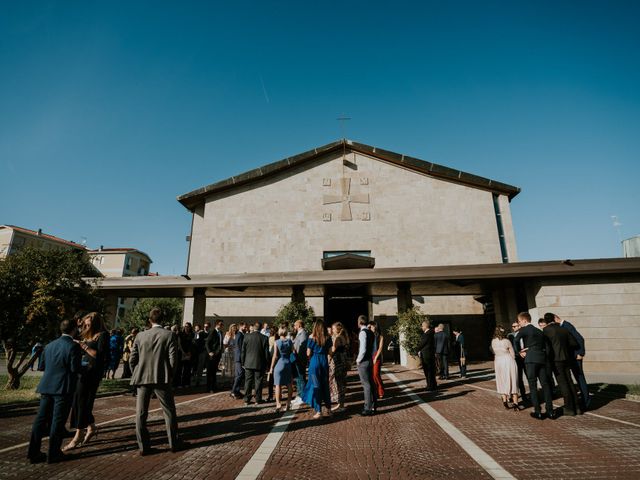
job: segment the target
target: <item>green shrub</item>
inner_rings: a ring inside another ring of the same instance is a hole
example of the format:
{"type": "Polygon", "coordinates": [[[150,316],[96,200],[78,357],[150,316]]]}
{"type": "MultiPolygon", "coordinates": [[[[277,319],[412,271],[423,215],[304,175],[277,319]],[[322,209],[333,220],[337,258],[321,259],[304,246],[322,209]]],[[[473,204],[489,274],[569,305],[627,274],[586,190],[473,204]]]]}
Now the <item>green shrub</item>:
{"type": "Polygon", "coordinates": [[[312,307],[308,305],[306,301],[304,303],[300,302],[293,302],[293,301],[284,305],[278,310],[275,321],[277,326],[287,321],[291,327],[295,321],[302,320],[306,331],[310,333],[314,322],[314,311],[312,307]]]}
{"type": "Polygon", "coordinates": [[[427,316],[421,312],[419,307],[414,307],[404,312],[398,314],[398,318],[395,324],[389,328],[390,335],[399,339],[401,346],[406,350],[409,355],[417,356],[422,334],[423,332],[421,327],[423,322],[427,320],[427,316]]]}

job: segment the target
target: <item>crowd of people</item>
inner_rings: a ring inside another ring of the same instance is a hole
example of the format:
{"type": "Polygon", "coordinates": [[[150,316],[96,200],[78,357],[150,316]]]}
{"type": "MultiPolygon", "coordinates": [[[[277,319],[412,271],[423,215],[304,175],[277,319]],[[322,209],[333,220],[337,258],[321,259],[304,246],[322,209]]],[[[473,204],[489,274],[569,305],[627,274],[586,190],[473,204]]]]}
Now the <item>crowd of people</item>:
{"type": "MultiPolygon", "coordinates": [[[[146,330],[133,329],[124,339],[120,331],[107,331],[101,316],[96,311],[61,323],[61,336],[40,351],[40,368],[45,371],[37,389],[41,396],[40,407],[33,426],[28,453],[30,462],[58,462],[68,452],[91,442],[98,433],[92,407],[103,377],[113,378],[122,361],[123,378],[129,378],[136,397],[136,435],[140,456],[152,452],[146,424],[150,399],[154,395],[159,399],[164,414],[170,449],[177,452],[187,446],[179,437],[174,395],[176,389],[199,385],[205,376],[207,393],[219,391],[217,378],[220,371],[232,377],[229,395],[247,405],[275,402],[275,414],[306,403],[316,419],[344,413],[348,371],[356,367],[364,396],[362,416],[375,415],[378,401],[386,396],[381,374],[383,351],[390,348],[377,324],[360,315],[356,331],[349,333],[340,321],[327,326],[322,320],[316,320],[308,333],[302,320],[278,325],[237,323],[229,325],[225,332],[222,320],[194,327],[186,322],[182,328],[163,326],[161,309],[152,308],[146,330]],[[41,441],[48,431],[50,439],[48,456],[41,452],[41,441]],[[73,437],[62,447],[65,436],[73,437]],[[65,429],[68,420],[72,431],[65,429]]],[[[496,328],[491,347],[495,355],[496,386],[505,408],[519,411],[526,397],[523,376],[527,378],[534,419],[556,418],[561,412],[552,408],[554,377],[564,397],[564,415],[575,415],[586,411],[590,400],[581,364],[584,353],[584,339],[571,324],[548,312],[540,321],[540,329],[532,327],[530,314],[524,312],[519,314],[509,334],[501,327],[496,328]],[[541,412],[537,383],[542,387],[546,413],[541,412]],[[575,389],[571,375],[578,381],[580,396],[575,389]]],[[[433,325],[427,319],[423,324],[418,350],[428,391],[438,390],[437,380],[449,380],[449,357],[452,352],[459,363],[460,378],[466,377],[466,353],[464,335],[459,329],[453,329],[453,343],[443,324],[433,325]]]]}
{"type": "Polygon", "coordinates": [[[123,378],[130,378],[136,397],[136,435],[140,456],[151,453],[149,433],[146,426],[150,399],[154,395],[158,398],[164,414],[170,448],[173,452],[187,447],[179,438],[173,390],[198,384],[206,369],[206,392],[218,392],[217,377],[220,369],[234,374],[230,395],[236,399],[244,399],[245,405],[265,403],[262,391],[267,388],[267,402],[275,401],[275,412],[287,411],[294,404],[307,404],[315,411],[314,418],[328,417],[344,411],[347,374],[355,361],[364,393],[364,406],[361,415],[374,415],[378,400],[384,396],[381,368],[385,341],[378,325],[362,316],[358,318],[358,332],[355,345],[341,322],[326,327],[322,320],[316,321],[309,335],[302,321],[273,327],[267,324],[231,324],[224,333],[222,321],[217,321],[214,328],[207,322],[202,328],[186,323],[182,328],[162,326],[162,311],[156,307],[150,311],[148,328],[142,331],[135,329],[124,339],[119,330],[108,332],[101,316],[96,312],[61,322],[61,336],[40,351],[40,367],[44,372],[36,391],[41,395],[40,406],[32,428],[27,458],[33,463],[61,461],[68,452],[91,442],[98,434],[92,407],[102,378],[114,378],[119,365],[123,363],[123,378]],[[41,452],[42,438],[49,433],[49,454],[41,452]],[[66,445],[62,445],[64,437],[73,437],[66,445]],[[74,431],[66,430],[67,420],[74,431]]]}
{"type": "Polygon", "coordinates": [[[582,365],[585,349],[584,339],[573,325],[550,312],[538,321],[540,329],[532,325],[530,313],[524,312],[518,314],[517,321],[512,324],[512,332],[508,333],[503,327],[497,326],[491,346],[495,356],[495,367],[496,387],[506,409],[521,410],[526,397],[523,376],[527,379],[531,404],[534,409],[530,416],[540,420],[547,418],[556,419],[561,415],[572,416],[584,413],[589,407],[591,401],[582,365]],[[553,409],[553,395],[556,385],[558,386],[565,403],[561,409],[553,409]],[[538,391],[538,382],[541,387],[546,411],[542,412],[538,391]],[[572,374],[578,386],[577,391],[572,374]]]}

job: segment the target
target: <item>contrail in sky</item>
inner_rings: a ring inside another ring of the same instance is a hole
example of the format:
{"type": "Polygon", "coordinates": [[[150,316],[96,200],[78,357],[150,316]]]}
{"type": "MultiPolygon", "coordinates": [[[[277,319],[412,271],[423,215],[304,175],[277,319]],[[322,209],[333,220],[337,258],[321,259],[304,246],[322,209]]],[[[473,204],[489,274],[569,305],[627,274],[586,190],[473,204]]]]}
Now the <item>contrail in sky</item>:
{"type": "Polygon", "coordinates": [[[265,99],[268,102],[266,103],[270,103],[270,99],[267,92],[262,75],[259,75],[265,99]]]}

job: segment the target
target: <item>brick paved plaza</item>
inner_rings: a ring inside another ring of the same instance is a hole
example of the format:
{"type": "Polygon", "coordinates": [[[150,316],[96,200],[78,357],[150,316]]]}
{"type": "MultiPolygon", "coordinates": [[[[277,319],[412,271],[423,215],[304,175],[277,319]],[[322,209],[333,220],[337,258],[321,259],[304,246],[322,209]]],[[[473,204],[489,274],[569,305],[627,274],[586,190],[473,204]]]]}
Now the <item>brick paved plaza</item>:
{"type": "MultiPolygon", "coordinates": [[[[362,396],[357,376],[352,372],[349,385],[347,412],[330,420],[315,420],[307,407],[285,414],[275,414],[273,404],[246,407],[223,392],[208,394],[195,392],[181,393],[176,397],[181,436],[192,445],[190,449],[179,453],[169,453],[162,415],[157,409],[149,416],[153,442],[159,453],[146,457],[138,457],[133,420],[135,401],[130,395],[96,399],[95,417],[101,428],[97,440],[79,449],[65,463],[30,465],[26,459],[26,446],[35,410],[34,406],[0,410],[0,479],[48,478],[189,479],[207,478],[218,479],[251,478],[271,479],[464,478],[634,478],[640,478],[640,403],[596,395],[594,408],[586,415],[540,422],[529,417],[530,408],[521,412],[505,411],[495,393],[490,363],[473,367],[470,377],[463,382],[456,379],[441,383],[444,387],[436,394],[426,393],[421,372],[388,366],[386,376],[387,396],[374,417],[360,417],[362,396]]],[[[154,399],[151,409],[159,406],[154,399]]]]}

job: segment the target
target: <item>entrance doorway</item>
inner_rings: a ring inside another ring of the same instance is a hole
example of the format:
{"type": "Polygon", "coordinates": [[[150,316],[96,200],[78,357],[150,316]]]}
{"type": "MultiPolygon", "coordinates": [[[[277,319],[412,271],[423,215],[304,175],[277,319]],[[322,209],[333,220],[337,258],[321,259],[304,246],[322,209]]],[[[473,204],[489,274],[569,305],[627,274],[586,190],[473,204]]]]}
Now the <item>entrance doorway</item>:
{"type": "Polygon", "coordinates": [[[357,331],[357,316],[364,315],[369,319],[369,308],[370,298],[367,285],[341,285],[339,286],[331,286],[325,288],[324,303],[324,316],[325,324],[328,326],[335,322],[340,321],[350,333],[357,331]]]}

